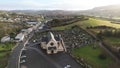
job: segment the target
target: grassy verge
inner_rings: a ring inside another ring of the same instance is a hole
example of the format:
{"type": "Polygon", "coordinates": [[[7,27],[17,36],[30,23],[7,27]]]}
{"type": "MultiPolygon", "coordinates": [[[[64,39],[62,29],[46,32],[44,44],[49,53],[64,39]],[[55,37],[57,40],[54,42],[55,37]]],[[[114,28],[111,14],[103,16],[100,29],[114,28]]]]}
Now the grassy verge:
{"type": "Polygon", "coordinates": [[[73,53],[74,56],[78,57],[83,58],[85,62],[89,64],[94,68],[108,68],[108,65],[112,63],[112,60],[108,55],[106,59],[104,59],[104,60],[99,58],[99,55],[104,52],[103,51],[102,49],[98,47],[95,49],[93,49],[92,45],[87,45],[80,48],[77,48],[73,49],[72,53],[73,53]]]}
{"type": "Polygon", "coordinates": [[[11,49],[14,47],[15,43],[3,43],[5,44],[0,44],[0,68],[5,68],[7,65],[9,56],[11,52],[11,49]]]}

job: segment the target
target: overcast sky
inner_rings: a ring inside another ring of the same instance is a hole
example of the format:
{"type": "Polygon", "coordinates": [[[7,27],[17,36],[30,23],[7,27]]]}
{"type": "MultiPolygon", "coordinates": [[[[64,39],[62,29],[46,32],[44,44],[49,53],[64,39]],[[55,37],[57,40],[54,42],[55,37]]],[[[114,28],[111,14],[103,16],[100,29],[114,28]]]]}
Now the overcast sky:
{"type": "Polygon", "coordinates": [[[95,7],[109,5],[116,4],[120,4],[120,0],[0,0],[0,10],[19,10],[17,9],[24,10],[32,9],[35,10],[83,10],[90,9],[95,7]]]}

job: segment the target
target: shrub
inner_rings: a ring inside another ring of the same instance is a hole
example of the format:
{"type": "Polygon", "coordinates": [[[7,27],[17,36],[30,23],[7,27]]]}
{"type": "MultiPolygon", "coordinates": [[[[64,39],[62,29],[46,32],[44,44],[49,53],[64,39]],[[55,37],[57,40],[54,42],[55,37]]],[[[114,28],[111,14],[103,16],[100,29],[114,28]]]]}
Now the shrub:
{"type": "Polygon", "coordinates": [[[99,55],[99,58],[103,60],[105,60],[107,58],[105,54],[104,55],[103,53],[99,55]]]}

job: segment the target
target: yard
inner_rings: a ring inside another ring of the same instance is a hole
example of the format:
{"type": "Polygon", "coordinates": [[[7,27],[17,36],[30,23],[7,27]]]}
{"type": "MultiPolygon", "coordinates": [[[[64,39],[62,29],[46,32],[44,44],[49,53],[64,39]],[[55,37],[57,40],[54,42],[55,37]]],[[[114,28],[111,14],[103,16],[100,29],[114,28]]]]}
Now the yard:
{"type": "Polygon", "coordinates": [[[112,58],[107,55],[106,54],[106,59],[101,59],[100,60],[99,55],[103,53],[104,55],[104,52],[101,48],[97,46],[98,47],[94,49],[92,46],[93,45],[88,45],[84,46],[80,48],[76,48],[72,50],[72,54],[77,57],[83,58],[85,62],[89,64],[94,68],[109,68],[109,65],[114,62],[111,60],[113,59],[110,59],[112,58]]]}

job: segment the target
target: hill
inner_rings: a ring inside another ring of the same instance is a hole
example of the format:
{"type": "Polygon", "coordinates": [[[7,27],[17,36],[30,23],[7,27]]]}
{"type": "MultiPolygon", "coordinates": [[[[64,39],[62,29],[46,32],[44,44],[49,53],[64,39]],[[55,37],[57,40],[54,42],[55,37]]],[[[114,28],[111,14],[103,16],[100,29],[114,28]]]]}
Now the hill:
{"type": "Polygon", "coordinates": [[[88,15],[96,16],[107,17],[120,17],[120,12],[119,14],[120,10],[120,4],[116,5],[110,5],[108,6],[96,7],[92,9],[83,11],[78,12],[81,14],[88,15]]]}

